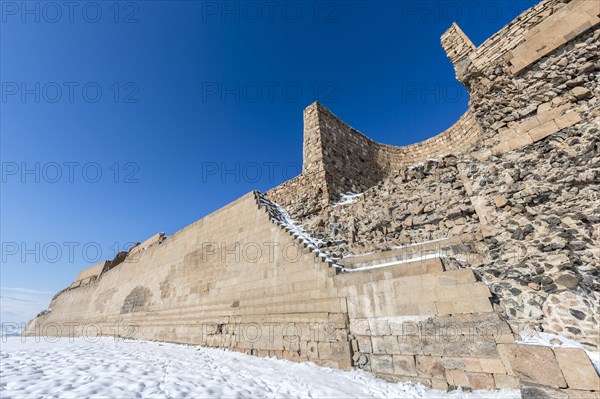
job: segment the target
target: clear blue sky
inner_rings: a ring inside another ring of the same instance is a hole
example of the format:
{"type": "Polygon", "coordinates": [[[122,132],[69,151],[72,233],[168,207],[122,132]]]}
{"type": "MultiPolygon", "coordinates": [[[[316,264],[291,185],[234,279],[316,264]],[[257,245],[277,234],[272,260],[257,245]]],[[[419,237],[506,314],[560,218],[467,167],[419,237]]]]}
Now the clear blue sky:
{"type": "Polygon", "coordinates": [[[255,188],[264,191],[296,175],[302,162],[302,109],[317,99],[350,125],[378,141],[399,146],[427,139],[449,127],[467,108],[468,95],[455,80],[453,70],[440,45],[440,36],[455,19],[477,46],[536,0],[384,2],[360,1],[241,2],[197,1],[80,2],[71,7],[61,3],[3,1],[0,30],[1,132],[2,184],[1,189],[2,293],[2,321],[17,321],[32,316],[22,309],[44,309],[49,295],[69,285],[79,270],[101,259],[111,259],[116,251],[161,231],[170,234],[255,188]]]}

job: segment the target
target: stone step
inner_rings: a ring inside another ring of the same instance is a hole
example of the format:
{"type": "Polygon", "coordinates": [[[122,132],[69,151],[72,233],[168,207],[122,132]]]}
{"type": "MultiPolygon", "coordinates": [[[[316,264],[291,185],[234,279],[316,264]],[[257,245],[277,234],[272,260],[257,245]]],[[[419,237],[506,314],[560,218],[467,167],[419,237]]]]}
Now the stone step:
{"type": "Polygon", "coordinates": [[[474,237],[468,234],[460,236],[433,241],[418,243],[392,249],[388,251],[384,251],[348,257],[340,259],[338,263],[349,269],[361,268],[396,262],[396,263],[413,260],[415,261],[430,259],[433,255],[448,256],[457,255],[459,258],[462,253],[466,257],[472,253],[468,243],[473,242],[474,237]]]}

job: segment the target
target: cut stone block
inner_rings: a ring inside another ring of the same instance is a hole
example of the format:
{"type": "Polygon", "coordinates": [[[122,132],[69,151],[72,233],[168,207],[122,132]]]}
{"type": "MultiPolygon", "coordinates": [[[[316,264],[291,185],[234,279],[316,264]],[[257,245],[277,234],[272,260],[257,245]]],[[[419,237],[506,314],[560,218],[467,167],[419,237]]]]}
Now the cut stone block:
{"type": "Polygon", "coordinates": [[[356,336],[356,340],[358,344],[359,351],[362,353],[372,353],[371,337],[367,336],[356,336]]]}
{"type": "Polygon", "coordinates": [[[469,382],[470,388],[478,390],[489,390],[494,389],[495,383],[492,375],[485,373],[475,373],[467,372],[466,374],[469,382]]]}
{"type": "Polygon", "coordinates": [[[436,390],[447,391],[448,387],[447,381],[444,379],[431,379],[431,388],[436,390]]]}
{"type": "Polygon", "coordinates": [[[589,96],[592,94],[590,90],[584,87],[576,87],[571,90],[571,94],[578,100],[581,100],[589,96]]]}
{"type": "Polygon", "coordinates": [[[583,349],[575,348],[555,348],[554,351],[558,364],[561,369],[569,388],[575,389],[600,391],[600,378],[596,372],[589,358],[583,349]]]}
{"type": "Polygon", "coordinates": [[[424,377],[441,379],[446,380],[445,370],[443,366],[441,357],[425,356],[416,356],[416,366],[418,375],[424,377]]]}
{"type": "Polygon", "coordinates": [[[550,135],[560,130],[560,129],[553,119],[535,128],[531,129],[528,133],[531,138],[534,142],[541,140],[550,135]]]}
{"type": "Polygon", "coordinates": [[[393,365],[395,374],[406,376],[417,376],[416,364],[414,356],[393,355],[393,365]]]}
{"type": "Polygon", "coordinates": [[[392,356],[388,355],[371,355],[370,357],[371,371],[378,373],[394,374],[394,368],[392,356]]]}
{"type": "Polygon", "coordinates": [[[519,382],[515,377],[507,375],[501,374],[495,374],[493,375],[496,387],[496,388],[501,389],[518,389],[519,387],[519,382]]]}
{"type": "Polygon", "coordinates": [[[445,373],[447,382],[451,386],[467,388],[471,388],[470,383],[466,373],[462,371],[458,370],[446,370],[445,373]]]}
{"type": "Polygon", "coordinates": [[[560,129],[563,129],[571,126],[574,125],[582,120],[581,116],[576,112],[569,112],[559,117],[554,120],[560,129]]]}
{"type": "Polygon", "coordinates": [[[521,380],[549,386],[557,388],[566,388],[567,384],[564,378],[551,348],[543,346],[531,345],[505,344],[498,344],[497,348],[505,367],[508,371],[509,375],[513,375],[521,380]]]}
{"type": "Polygon", "coordinates": [[[487,358],[480,358],[479,361],[482,372],[487,373],[502,374],[506,374],[506,370],[503,363],[501,359],[487,358]]]}

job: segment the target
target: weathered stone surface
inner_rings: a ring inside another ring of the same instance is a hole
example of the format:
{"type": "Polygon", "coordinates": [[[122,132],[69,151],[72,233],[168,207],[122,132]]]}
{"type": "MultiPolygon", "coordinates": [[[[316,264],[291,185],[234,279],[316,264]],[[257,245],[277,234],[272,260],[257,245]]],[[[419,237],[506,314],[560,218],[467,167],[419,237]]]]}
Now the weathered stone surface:
{"type": "Polygon", "coordinates": [[[505,196],[499,195],[495,195],[493,199],[496,206],[496,207],[501,208],[505,206],[508,202],[508,201],[505,196]]]}
{"type": "Polygon", "coordinates": [[[448,384],[446,380],[444,379],[431,379],[431,388],[436,390],[447,391],[448,387],[448,384]]]}
{"type": "Polygon", "coordinates": [[[497,358],[481,358],[479,360],[481,371],[485,373],[502,374],[506,374],[506,370],[503,363],[501,359],[497,358]]]}
{"type": "Polygon", "coordinates": [[[446,378],[445,369],[442,363],[442,357],[424,356],[415,356],[416,364],[417,374],[423,377],[441,379],[445,380],[446,378]]]}
{"type": "Polygon", "coordinates": [[[371,371],[379,373],[394,374],[394,367],[393,360],[392,356],[388,355],[371,355],[370,357],[371,371]]]}
{"type": "Polygon", "coordinates": [[[365,353],[372,353],[372,348],[371,337],[369,336],[356,336],[356,338],[360,352],[365,353]]]}
{"type": "Polygon", "coordinates": [[[567,385],[553,352],[549,347],[530,345],[504,344],[498,344],[498,351],[509,374],[526,381],[558,388],[566,388],[567,385]]]}
{"type": "Polygon", "coordinates": [[[495,383],[492,374],[480,373],[473,373],[467,372],[466,374],[469,382],[470,388],[478,390],[491,390],[495,388],[495,383]]]}
{"type": "Polygon", "coordinates": [[[567,395],[569,399],[600,399],[600,392],[596,391],[588,391],[580,390],[568,389],[564,391],[567,395]]]}
{"type": "Polygon", "coordinates": [[[469,388],[471,387],[470,382],[466,373],[462,371],[458,370],[446,370],[445,373],[447,382],[449,386],[458,387],[469,388]]]}
{"type": "Polygon", "coordinates": [[[584,87],[576,87],[572,89],[570,93],[578,100],[581,100],[589,96],[592,94],[590,90],[584,87]]]}
{"type": "Polygon", "coordinates": [[[558,364],[561,369],[569,388],[580,390],[589,390],[600,391],[600,378],[596,372],[588,356],[583,350],[576,348],[555,348],[554,351],[558,364]]]}
{"type": "Polygon", "coordinates": [[[513,376],[511,376],[503,374],[493,374],[495,386],[499,389],[518,389],[519,387],[519,381],[513,376]]]}
{"type": "Polygon", "coordinates": [[[575,276],[571,274],[562,274],[554,281],[558,284],[565,287],[570,289],[574,289],[578,287],[579,279],[575,276]]]}
{"type": "Polygon", "coordinates": [[[393,365],[395,374],[407,376],[417,376],[416,364],[414,356],[393,355],[393,365]]]}
{"type": "Polygon", "coordinates": [[[520,384],[521,391],[521,395],[522,399],[568,399],[568,394],[567,390],[548,387],[543,385],[526,382],[520,384]]]}

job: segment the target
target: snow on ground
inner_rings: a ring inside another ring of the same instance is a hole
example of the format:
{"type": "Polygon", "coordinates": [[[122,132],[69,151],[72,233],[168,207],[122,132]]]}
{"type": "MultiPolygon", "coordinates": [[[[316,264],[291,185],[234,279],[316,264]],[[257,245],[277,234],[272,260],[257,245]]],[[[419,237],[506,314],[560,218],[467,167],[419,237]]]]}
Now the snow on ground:
{"type": "Polygon", "coordinates": [[[35,338],[3,337],[0,343],[0,398],[42,397],[46,398],[91,397],[128,397],[176,398],[180,397],[209,398],[216,397],[255,398],[259,397],[274,398],[308,397],[313,398],[351,398],[521,398],[518,390],[465,392],[457,391],[449,393],[429,389],[414,383],[388,383],[360,370],[342,371],[318,366],[312,363],[299,363],[271,358],[262,358],[219,349],[143,341],[124,341],[106,337],[98,339],[66,338],[53,342],[56,338],[42,338],[36,343],[35,338]]]}

